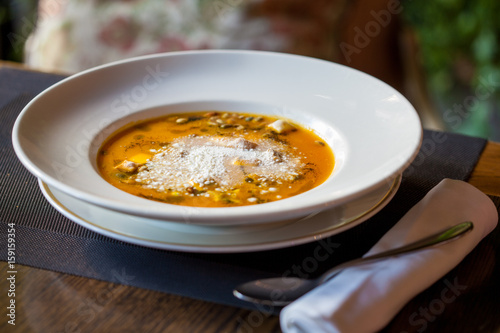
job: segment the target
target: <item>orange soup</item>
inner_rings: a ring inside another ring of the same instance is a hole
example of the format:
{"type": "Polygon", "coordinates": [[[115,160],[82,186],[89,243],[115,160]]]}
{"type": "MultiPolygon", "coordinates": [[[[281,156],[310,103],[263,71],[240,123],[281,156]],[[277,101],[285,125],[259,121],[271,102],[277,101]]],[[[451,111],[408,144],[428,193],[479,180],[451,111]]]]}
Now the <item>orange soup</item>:
{"type": "Polygon", "coordinates": [[[171,204],[204,207],[226,207],[259,204],[287,198],[306,191],[324,182],[332,172],[334,165],[334,155],[329,146],[311,130],[276,116],[210,111],[175,114],[131,124],[119,130],[104,143],[98,153],[97,164],[102,177],[114,186],[134,195],[171,204]]]}

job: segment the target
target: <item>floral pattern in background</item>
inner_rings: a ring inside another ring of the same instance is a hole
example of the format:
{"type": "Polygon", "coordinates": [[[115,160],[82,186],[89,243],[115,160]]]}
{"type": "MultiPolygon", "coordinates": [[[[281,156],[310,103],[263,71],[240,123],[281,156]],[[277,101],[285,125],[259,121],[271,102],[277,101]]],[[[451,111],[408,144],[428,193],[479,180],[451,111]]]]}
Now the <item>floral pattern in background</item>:
{"type": "Polygon", "coordinates": [[[335,15],[335,9],[344,1],[318,0],[313,4],[305,0],[92,0],[41,0],[39,4],[39,19],[35,30],[26,43],[25,52],[26,65],[39,69],[72,73],[113,61],[136,56],[164,52],[203,49],[251,49],[295,53],[324,58],[332,58],[335,15]]]}

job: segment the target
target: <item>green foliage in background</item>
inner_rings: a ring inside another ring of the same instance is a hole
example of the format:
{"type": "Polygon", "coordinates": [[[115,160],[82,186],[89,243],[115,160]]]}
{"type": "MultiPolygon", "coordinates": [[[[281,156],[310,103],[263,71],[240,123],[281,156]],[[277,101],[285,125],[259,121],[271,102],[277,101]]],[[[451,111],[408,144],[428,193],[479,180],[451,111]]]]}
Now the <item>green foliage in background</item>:
{"type": "Polygon", "coordinates": [[[458,132],[500,140],[500,111],[497,105],[500,101],[500,0],[441,0],[423,1],[407,0],[403,2],[405,22],[415,31],[418,39],[423,65],[426,72],[428,85],[432,93],[437,100],[444,117],[444,122],[450,129],[458,132]],[[465,106],[467,110],[462,116],[462,122],[453,117],[460,105],[465,106]]]}

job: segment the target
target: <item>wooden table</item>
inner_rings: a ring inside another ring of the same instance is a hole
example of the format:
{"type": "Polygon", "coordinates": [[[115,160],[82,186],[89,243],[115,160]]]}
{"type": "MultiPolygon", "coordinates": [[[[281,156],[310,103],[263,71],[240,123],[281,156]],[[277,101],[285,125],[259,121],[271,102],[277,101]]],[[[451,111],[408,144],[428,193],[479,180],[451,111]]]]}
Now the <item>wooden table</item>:
{"type": "MultiPolygon", "coordinates": [[[[2,317],[0,321],[0,332],[204,332],[280,332],[278,317],[260,313],[191,299],[173,295],[39,269],[16,264],[17,271],[16,290],[16,327],[8,324],[5,314],[5,304],[2,300],[2,317]]],[[[493,323],[468,323],[459,321],[463,315],[460,302],[449,304],[441,315],[429,319],[425,328],[421,325],[408,326],[408,319],[413,311],[439,295],[439,289],[431,288],[410,302],[384,331],[390,332],[415,331],[446,331],[441,328],[449,326],[447,317],[455,317],[459,327],[464,329],[451,332],[475,332],[480,330],[481,325],[496,328],[486,332],[500,332],[500,319],[493,323]]],[[[479,162],[474,170],[469,182],[487,194],[500,197],[500,143],[488,142],[479,162]]],[[[497,276],[500,265],[500,247],[497,243],[495,248],[491,248],[484,266],[478,273],[497,276]]],[[[475,299],[474,311],[491,320],[498,317],[498,302],[492,304],[490,300],[475,299]]],[[[476,275],[470,275],[469,281],[464,281],[470,289],[485,288],[484,280],[478,279],[476,275]]],[[[4,278],[8,269],[6,262],[0,262],[0,267],[3,273],[0,285],[3,295],[9,288],[9,282],[4,278]]]]}

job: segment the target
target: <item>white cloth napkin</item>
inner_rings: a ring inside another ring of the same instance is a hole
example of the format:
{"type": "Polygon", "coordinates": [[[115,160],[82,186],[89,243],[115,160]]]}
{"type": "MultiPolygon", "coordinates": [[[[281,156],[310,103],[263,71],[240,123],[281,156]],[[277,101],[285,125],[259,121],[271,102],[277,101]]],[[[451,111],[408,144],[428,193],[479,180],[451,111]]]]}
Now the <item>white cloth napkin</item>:
{"type": "Polygon", "coordinates": [[[498,215],[495,205],[485,194],[466,182],[455,180],[445,179],[434,188],[391,229],[380,240],[366,255],[373,254],[409,243],[443,229],[468,220],[474,223],[473,230],[461,238],[452,242],[411,254],[355,268],[347,269],[328,282],[310,292],[284,308],[280,315],[281,328],[285,332],[354,332],[358,333],[375,332],[385,327],[404,305],[416,295],[427,288],[452,269],[490,232],[497,226],[498,215]]]}

